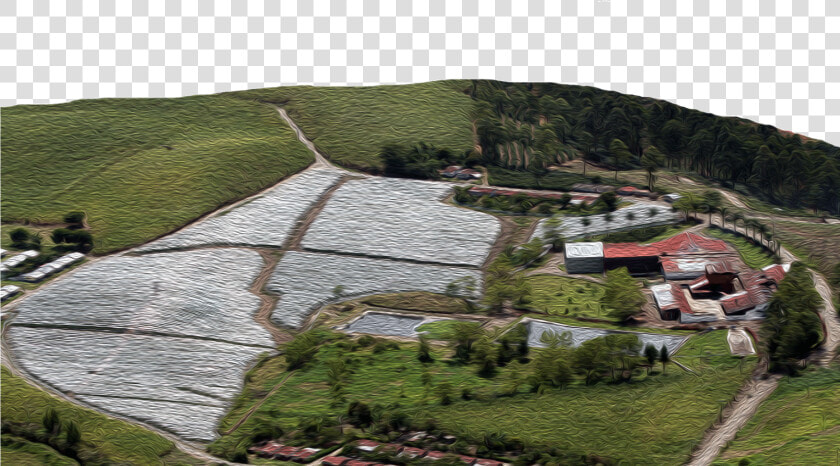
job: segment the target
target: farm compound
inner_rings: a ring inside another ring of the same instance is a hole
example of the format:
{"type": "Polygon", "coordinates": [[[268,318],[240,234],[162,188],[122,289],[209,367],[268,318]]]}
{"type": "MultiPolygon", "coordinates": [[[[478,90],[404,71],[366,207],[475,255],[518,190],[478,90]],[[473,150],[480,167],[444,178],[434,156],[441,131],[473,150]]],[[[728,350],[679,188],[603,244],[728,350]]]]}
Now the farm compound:
{"type": "Polygon", "coordinates": [[[722,320],[751,320],[763,318],[764,312],[773,294],[789,269],[789,265],[774,264],[757,271],[753,270],[739,271],[729,262],[707,264],[703,275],[687,283],[667,283],[650,287],[663,320],[679,320],[684,323],[703,322],[722,320]]]}

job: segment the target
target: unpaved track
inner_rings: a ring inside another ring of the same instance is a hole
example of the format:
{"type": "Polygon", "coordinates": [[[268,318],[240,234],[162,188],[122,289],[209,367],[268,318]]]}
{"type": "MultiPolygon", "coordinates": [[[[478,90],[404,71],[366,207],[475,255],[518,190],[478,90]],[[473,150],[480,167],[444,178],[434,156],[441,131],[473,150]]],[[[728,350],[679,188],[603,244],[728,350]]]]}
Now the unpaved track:
{"type": "Polygon", "coordinates": [[[270,333],[276,344],[282,344],[291,340],[292,336],[287,332],[274,325],[270,319],[272,313],[277,303],[278,297],[265,292],[264,288],[268,280],[272,275],[279,260],[279,256],[270,250],[261,249],[257,251],[262,256],[264,263],[263,269],[253,283],[249,291],[260,298],[261,302],[259,309],[254,318],[256,322],[262,326],[270,333]]]}
{"type": "Polygon", "coordinates": [[[262,399],[248,410],[232,427],[223,433],[223,435],[229,435],[237,429],[269,398],[290,378],[293,372],[288,372],[262,399]]]}
{"type": "Polygon", "coordinates": [[[754,372],[751,380],[739,390],[735,397],[723,410],[721,416],[722,422],[715,423],[711,428],[707,430],[698,448],[694,451],[688,464],[690,466],[703,466],[710,465],[730,441],[734,438],[737,433],[752,417],[760,405],[775,389],[782,375],[774,374],[763,380],[759,376],[764,372],[766,367],[759,366],[754,372]]]}
{"type": "Polygon", "coordinates": [[[290,117],[283,107],[275,106],[281,116],[293,130],[296,134],[298,139],[314,154],[316,162],[310,167],[329,167],[336,168],[328,160],[315,146],[313,142],[306,137],[302,131],[290,117]]]}

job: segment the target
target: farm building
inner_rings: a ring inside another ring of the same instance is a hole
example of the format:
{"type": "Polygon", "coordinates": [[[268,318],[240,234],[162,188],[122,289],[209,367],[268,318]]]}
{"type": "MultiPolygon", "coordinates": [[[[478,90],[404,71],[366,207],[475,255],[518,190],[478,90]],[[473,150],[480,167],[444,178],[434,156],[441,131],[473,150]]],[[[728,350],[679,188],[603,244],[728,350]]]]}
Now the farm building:
{"type": "Polygon", "coordinates": [[[580,243],[569,243],[565,245],[564,252],[566,269],[568,273],[601,273],[604,269],[604,247],[602,242],[582,242],[580,243]]]}
{"type": "Polygon", "coordinates": [[[17,286],[13,285],[7,285],[0,288],[0,301],[5,301],[5,300],[14,296],[21,292],[21,288],[17,286]]]}
{"type": "Polygon", "coordinates": [[[689,232],[685,232],[667,239],[646,245],[641,245],[633,243],[613,243],[604,245],[605,268],[610,269],[626,266],[632,274],[646,274],[660,272],[665,276],[666,280],[677,280],[692,279],[703,275],[706,265],[727,260],[738,255],[723,240],[711,239],[689,232]]]}
{"type": "Polygon", "coordinates": [[[456,178],[464,180],[475,179],[479,179],[483,176],[482,173],[476,170],[462,167],[461,166],[453,165],[454,166],[449,166],[445,169],[439,172],[442,177],[451,178],[456,178]]]}
{"type": "Polygon", "coordinates": [[[737,272],[730,263],[721,262],[706,265],[703,275],[686,284],[668,283],[651,287],[655,302],[664,320],[679,320],[684,323],[724,320],[747,320],[763,317],[763,312],[788,269],[785,265],[771,265],[759,271],[737,272]]]}
{"type": "Polygon", "coordinates": [[[0,248],[0,257],[5,257],[8,251],[4,249],[0,248]]]}
{"type": "Polygon", "coordinates": [[[328,456],[323,458],[321,464],[327,466],[342,466],[351,460],[350,458],[342,456],[328,456]]]}
{"type": "Polygon", "coordinates": [[[620,188],[616,190],[616,194],[624,196],[630,196],[641,197],[645,198],[654,199],[658,198],[658,195],[648,190],[638,188],[631,186],[626,186],[620,188]]]}

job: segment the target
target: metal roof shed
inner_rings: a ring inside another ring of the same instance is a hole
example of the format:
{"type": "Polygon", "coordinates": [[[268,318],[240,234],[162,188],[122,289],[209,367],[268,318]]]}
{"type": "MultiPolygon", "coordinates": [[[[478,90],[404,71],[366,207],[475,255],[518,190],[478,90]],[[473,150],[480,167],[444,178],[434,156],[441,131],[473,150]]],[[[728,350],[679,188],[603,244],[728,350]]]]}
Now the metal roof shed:
{"type": "Polygon", "coordinates": [[[603,243],[599,242],[581,242],[579,243],[567,243],[564,248],[565,262],[567,273],[601,273],[604,269],[604,250],[603,243]]]}

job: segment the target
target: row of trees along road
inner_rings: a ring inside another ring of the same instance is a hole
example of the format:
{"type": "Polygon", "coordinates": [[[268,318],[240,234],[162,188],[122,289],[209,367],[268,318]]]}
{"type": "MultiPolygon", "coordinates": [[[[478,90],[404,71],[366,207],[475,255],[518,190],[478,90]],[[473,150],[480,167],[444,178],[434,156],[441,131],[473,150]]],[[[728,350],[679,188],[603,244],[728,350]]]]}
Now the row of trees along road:
{"type": "Polygon", "coordinates": [[[547,83],[532,84],[474,80],[468,91],[477,102],[476,129],[481,151],[477,156],[484,163],[545,173],[548,165],[576,158],[611,166],[616,169],[643,168],[648,171],[650,185],[659,166],[688,171],[733,187],[739,185],[770,202],[795,207],[803,206],[836,214],[840,213],[840,148],[827,143],[781,132],[773,127],[737,118],[723,117],[685,108],[660,100],[627,95],[595,88],[547,83]]]}

